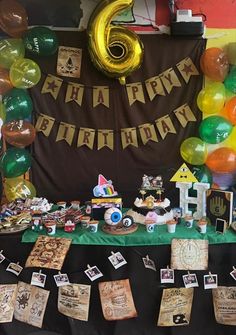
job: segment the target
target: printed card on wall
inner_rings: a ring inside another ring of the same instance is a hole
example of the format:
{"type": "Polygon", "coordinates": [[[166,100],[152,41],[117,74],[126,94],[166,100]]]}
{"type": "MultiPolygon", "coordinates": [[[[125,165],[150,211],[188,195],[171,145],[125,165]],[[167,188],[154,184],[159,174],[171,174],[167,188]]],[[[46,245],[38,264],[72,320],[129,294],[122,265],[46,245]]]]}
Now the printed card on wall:
{"type": "Polygon", "coordinates": [[[17,289],[17,285],[15,284],[8,284],[4,285],[0,285],[0,323],[12,322],[14,310],[14,306],[16,295],[17,289]]]}
{"type": "Polygon", "coordinates": [[[49,295],[50,292],[44,289],[34,286],[28,284],[23,282],[18,282],[18,288],[16,300],[15,304],[14,317],[18,320],[32,325],[41,328],[42,326],[43,320],[49,295]]]}
{"type": "Polygon", "coordinates": [[[57,238],[46,236],[39,236],[26,262],[25,267],[29,267],[50,268],[51,269],[61,270],[66,255],[69,249],[72,240],[65,238],[57,238]]]}
{"type": "Polygon", "coordinates": [[[178,270],[206,270],[208,267],[208,240],[182,239],[173,239],[171,245],[171,268],[178,270]]]}
{"type": "Polygon", "coordinates": [[[137,316],[137,314],[132,295],[129,279],[122,280],[103,282],[99,282],[99,290],[101,302],[104,318],[107,320],[120,320],[132,318],[137,316]]]}
{"type": "Polygon", "coordinates": [[[212,290],[214,310],[216,321],[218,323],[226,325],[232,325],[236,326],[236,287],[227,287],[219,286],[219,287],[212,290]]]}
{"type": "Polygon", "coordinates": [[[62,46],[60,46],[58,51],[57,68],[57,74],[61,76],[80,78],[81,67],[82,53],[82,49],[70,47],[62,46]]]}
{"type": "Polygon", "coordinates": [[[89,308],[91,285],[74,284],[70,284],[59,288],[58,297],[58,310],[63,314],[72,318],[84,321],[88,321],[89,308]]]}
{"type": "Polygon", "coordinates": [[[164,289],[163,291],[161,303],[157,325],[162,327],[179,326],[189,325],[190,321],[191,311],[193,298],[194,288],[172,288],[170,289],[164,289]]]}

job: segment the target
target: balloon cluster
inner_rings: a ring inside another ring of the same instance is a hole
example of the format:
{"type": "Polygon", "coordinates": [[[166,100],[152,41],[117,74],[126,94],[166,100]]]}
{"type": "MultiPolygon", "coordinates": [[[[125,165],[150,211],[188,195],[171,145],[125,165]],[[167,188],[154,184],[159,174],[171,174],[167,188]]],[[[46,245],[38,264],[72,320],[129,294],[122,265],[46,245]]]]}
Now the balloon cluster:
{"type": "Polygon", "coordinates": [[[181,145],[180,152],[183,159],[190,164],[194,165],[193,169],[197,176],[198,172],[199,182],[207,182],[211,184],[213,179],[216,187],[223,188],[227,188],[234,183],[234,176],[236,172],[236,57],[228,57],[227,52],[220,48],[213,47],[205,50],[200,59],[200,66],[203,73],[209,80],[209,84],[199,92],[197,99],[197,104],[204,116],[199,128],[199,137],[191,137],[184,140],[181,145]]]}
{"type": "Polygon", "coordinates": [[[58,43],[56,35],[52,30],[46,27],[34,27],[28,30],[28,16],[23,6],[14,0],[1,0],[0,5],[0,29],[10,37],[0,40],[0,94],[2,97],[0,105],[0,121],[1,133],[7,144],[7,148],[0,160],[0,167],[3,177],[3,184],[6,197],[10,201],[14,200],[19,196],[23,198],[33,197],[37,194],[34,185],[23,178],[25,174],[31,166],[31,156],[26,147],[33,143],[36,135],[36,130],[30,121],[33,108],[33,104],[27,89],[31,88],[39,82],[41,75],[41,71],[37,63],[29,58],[25,58],[25,53],[27,52],[32,55],[45,56],[53,55],[58,49],[58,43]]]}

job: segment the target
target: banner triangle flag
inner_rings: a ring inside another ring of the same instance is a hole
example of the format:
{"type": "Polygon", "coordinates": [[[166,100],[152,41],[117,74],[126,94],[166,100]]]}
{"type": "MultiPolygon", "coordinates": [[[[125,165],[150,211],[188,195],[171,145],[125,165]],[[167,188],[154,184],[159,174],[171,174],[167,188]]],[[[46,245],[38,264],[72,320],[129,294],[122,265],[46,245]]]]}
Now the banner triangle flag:
{"type": "Polygon", "coordinates": [[[185,163],[184,162],[181,166],[173,176],[170,180],[172,182],[198,182],[198,180],[196,178],[185,163]]]}

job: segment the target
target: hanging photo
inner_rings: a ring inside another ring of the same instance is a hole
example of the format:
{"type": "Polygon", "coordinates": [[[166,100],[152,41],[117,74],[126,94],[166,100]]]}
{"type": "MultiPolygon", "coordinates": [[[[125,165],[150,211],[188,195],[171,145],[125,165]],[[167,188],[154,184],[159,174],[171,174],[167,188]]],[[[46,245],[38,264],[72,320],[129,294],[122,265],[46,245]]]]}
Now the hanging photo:
{"type": "Polygon", "coordinates": [[[126,264],[127,264],[127,262],[124,258],[122,254],[119,252],[115,252],[117,253],[112,253],[112,255],[108,257],[109,260],[115,269],[117,269],[126,264]]]}
{"type": "Polygon", "coordinates": [[[46,275],[40,272],[33,272],[32,274],[31,281],[31,285],[39,286],[40,287],[44,287],[45,285],[46,279],[46,275]]]}
{"type": "Polygon", "coordinates": [[[160,279],[161,283],[174,283],[174,270],[169,268],[164,268],[166,269],[160,269],[160,279]]]}
{"type": "Polygon", "coordinates": [[[230,273],[230,274],[235,281],[236,279],[236,269],[234,268],[230,273]]]}
{"type": "Polygon", "coordinates": [[[199,286],[196,274],[194,273],[190,273],[192,274],[188,273],[190,274],[184,275],[182,276],[184,284],[186,288],[197,287],[199,286]]]}
{"type": "Polygon", "coordinates": [[[156,266],[154,261],[147,256],[142,258],[143,262],[145,268],[152,269],[150,270],[156,271],[156,266]]]}
{"type": "Polygon", "coordinates": [[[204,275],[204,289],[210,289],[217,288],[218,284],[218,276],[215,274],[210,274],[208,275],[204,275]]]}
{"type": "Polygon", "coordinates": [[[70,284],[69,281],[68,275],[66,273],[62,274],[61,273],[53,276],[56,284],[57,286],[58,287],[59,287],[70,284]]]}
{"type": "Polygon", "coordinates": [[[74,284],[70,284],[59,288],[58,295],[58,310],[63,314],[72,318],[85,321],[89,321],[88,320],[90,297],[91,285],[74,284]]]}
{"type": "Polygon", "coordinates": [[[190,321],[191,311],[192,306],[194,289],[192,288],[173,288],[169,289],[164,289],[163,291],[161,303],[157,325],[164,327],[169,326],[167,327],[174,326],[184,326],[189,325],[190,321]]]}
{"type": "Polygon", "coordinates": [[[19,276],[19,275],[23,269],[24,268],[19,265],[19,264],[11,262],[6,269],[6,271],[7,271],[11,272],[17,276],[19,276]]]}
{"type": "Polygon", "coordinates": [[[70,47],[62,46],[60,46],[58,51],[57,70],[57,74],[61,76],[80,78],[81,67],[82,53],[82,49],[70,47]]]}
{"type": "Polygon", "coordinates": [[[84,271],[85,273],[91,281],[93,281],[103,276],[103,275],[100,270],[99,270],[97,266],[92,266],[94,267],[89,267],[88,269],[84,271]]]}
{"type": "Polygon", "coordinates": [[[0,263],[1,263],[5,260],[5,256],[1,253],[0,254],[0,263]]]}

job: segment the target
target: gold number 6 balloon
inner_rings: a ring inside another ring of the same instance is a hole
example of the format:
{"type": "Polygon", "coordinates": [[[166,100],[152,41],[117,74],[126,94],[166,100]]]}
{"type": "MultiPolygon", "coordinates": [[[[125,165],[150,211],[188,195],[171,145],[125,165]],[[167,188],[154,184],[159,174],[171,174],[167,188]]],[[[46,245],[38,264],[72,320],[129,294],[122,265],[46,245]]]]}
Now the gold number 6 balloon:
{"type": "Polygon", "coordinates": [[[121,11],[132,7],[134,0],[103,0],[95,9],[89,20],[88,27],[88,34],[89,38],[88,47],[91,59],[97,69],[101,71],[109,77],[117,78],[121,84],[125,84],[126,78],[129,74],[139,68],[142,62],[143,56],[143,45],[137,34],[121,26],[118,26],[111,24],[112,18],[121,11]]]}

